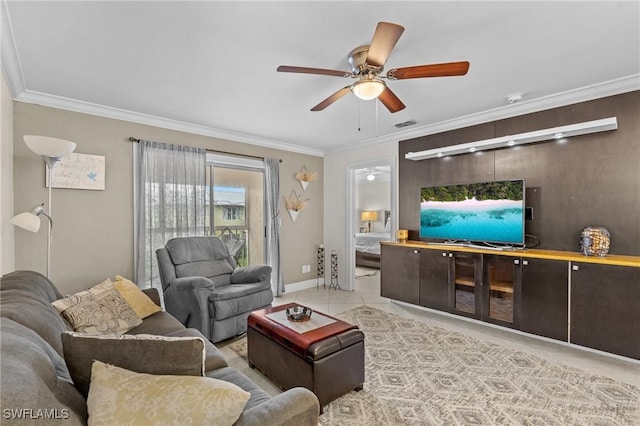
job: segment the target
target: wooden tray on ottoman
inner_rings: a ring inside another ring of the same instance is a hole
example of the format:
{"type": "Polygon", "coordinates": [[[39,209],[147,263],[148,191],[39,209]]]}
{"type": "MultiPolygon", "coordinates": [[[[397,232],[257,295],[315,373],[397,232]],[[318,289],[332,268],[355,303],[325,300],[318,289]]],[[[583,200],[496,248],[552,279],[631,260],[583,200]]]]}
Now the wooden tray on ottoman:
{"type": "Polygon", "coordinates": [[[312,315],[320,315],[334,321],[332,323],[301,333],[268,317],[268,315],[299,305],[292,303],[285,305],[258,310],[249,315],[247,333],[249,366],[260,370],[276,384],[285,390],[300,386],[313,391],[319,399],[321,407],[351,390],[361,390],[365,379],[364,372],[364,335],[356,326],[316,311],[312,315]]]}

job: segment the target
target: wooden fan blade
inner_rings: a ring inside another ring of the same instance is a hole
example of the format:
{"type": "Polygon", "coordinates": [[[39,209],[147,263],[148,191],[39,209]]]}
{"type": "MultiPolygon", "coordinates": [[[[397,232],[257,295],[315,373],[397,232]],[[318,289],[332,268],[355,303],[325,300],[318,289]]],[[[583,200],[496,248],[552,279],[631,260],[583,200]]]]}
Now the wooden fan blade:
{"type": "Polygon", "coordinates": [[[350,86],[346,86],[333,94],[327,98],[311,109],[311,111],[319,111],[323,110],[350,92],[350,86]]]}
{"type": "Polygon", "coordinates": [[[282,65],[277,68],[277,72],[301,73],[321,75],[335,76],[340,77],[349,77],[353,74],[351,72],[336,70],[324,69],[304,67],[290,66],[282,65]]]}
{"type": "Polygon", "coordinates": [[[392,113],[398,112],[406,107],[399,98],[387,87],[386,87],[384,91],[380,94],[378,98],[388,110],[392,113]]]}
{"type": "Polygon", "coordinates": [[[386,76],[391,79],[403,79],[420,78],[433,77],[456,76],[465,75],[469,68],[469,62],[465,61],[460,62],[455,62],[438,64],[424,65],[400,68],[389,70],[386,76]]]}
{"type": "Polygon", "coordinates": [[[385,22],[379,22],[377,26],[368,51],[366,62],[371,66],[380,67],[384,65],[404,30],[404,27],[396,24],[385,22]]]}

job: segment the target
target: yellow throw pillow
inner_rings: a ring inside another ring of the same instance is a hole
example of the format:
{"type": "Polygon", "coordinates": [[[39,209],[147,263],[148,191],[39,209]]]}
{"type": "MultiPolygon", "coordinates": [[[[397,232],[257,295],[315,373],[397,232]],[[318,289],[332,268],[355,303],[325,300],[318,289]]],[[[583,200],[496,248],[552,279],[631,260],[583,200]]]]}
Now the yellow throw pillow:
{"type": "Polygon", "coordinates": [[[116,289],[124,298],[129,304],[138,316],[143,319],[157,312],[161,312],[161,308],[157,305],[133,282],[117,274],[113,283],[113,284],[116,289]]]}
{"type": "Polygon", "coordinates": [[[122,334],[143,323],[127,302],[114,287],[111,281],[108,279],[88,290],[79,292],[65,298],[54,301],[52,304],[56,309],[69,323],[75,331],[94,335],[107,334],[122,334]]]}
{"type": "Polygon", "coordinates": [[[96,361],[92,365],[91,381],[87,401],[88,425],[150,425],[155,424],[210,425],[232,425],[240,416],[251,394],[232,383],[207,377],[160,375],[138,373],[96,361]]]}

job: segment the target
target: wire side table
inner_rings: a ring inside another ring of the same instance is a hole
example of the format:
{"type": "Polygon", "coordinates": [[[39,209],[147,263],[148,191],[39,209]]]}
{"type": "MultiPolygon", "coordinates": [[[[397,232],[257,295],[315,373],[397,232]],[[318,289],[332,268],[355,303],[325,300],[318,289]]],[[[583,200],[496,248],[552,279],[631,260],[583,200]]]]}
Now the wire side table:
{"type": "Polygon", "coordinates": [[[326,288],[325,269],[325,251],[323,245],[319,245],[317,248],[317,271],[316,284],[316,288],[319,288],[320,279],[322,276],[322,283],[324,288],[326,288]]]}
{"type": "Polygon", "coordinates": [[[332,288],[336,290],[341,288],[338,282],[338,262],[337,251],[332,249],[331,254],[331,279],[329,288],[331,289],[332,288]]]}

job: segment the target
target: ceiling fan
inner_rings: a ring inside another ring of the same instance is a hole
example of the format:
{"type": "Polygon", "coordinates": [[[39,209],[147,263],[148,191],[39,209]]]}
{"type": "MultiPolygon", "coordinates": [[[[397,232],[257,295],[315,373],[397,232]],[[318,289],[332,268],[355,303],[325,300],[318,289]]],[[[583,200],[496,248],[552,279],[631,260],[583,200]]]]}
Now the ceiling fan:
{"type": "Polygon", "coordinates": [[[378,98],[392,114],[405,108],[402,102],[391,90],[382,79],[397,80],[416,78],[455,76],[466,75],[470,63],[466,61],[395,68],[388,71],[385,77],[381,75],[384,65],[404,30],[402,26],[386,22],[379,22],[377,26],[370,45],[359,46],[349,53],[348,61],[351,66],[351,71],[347,71],[282,65],[277,68],[278,72],[302,73],[332,76],[357,78],[358,81],[339,90],[312,108],[311,111],[321,111],[352,91],[359,99],[368,100],[378,98]]]}
{"type": "Polygon", "coordinates": [[[383,175],[390,174],[390,168],[387,166],[377,166],[372,168],[356,169],[356,176],[369,181],[374,181],[378,175],[383,175]]]}

